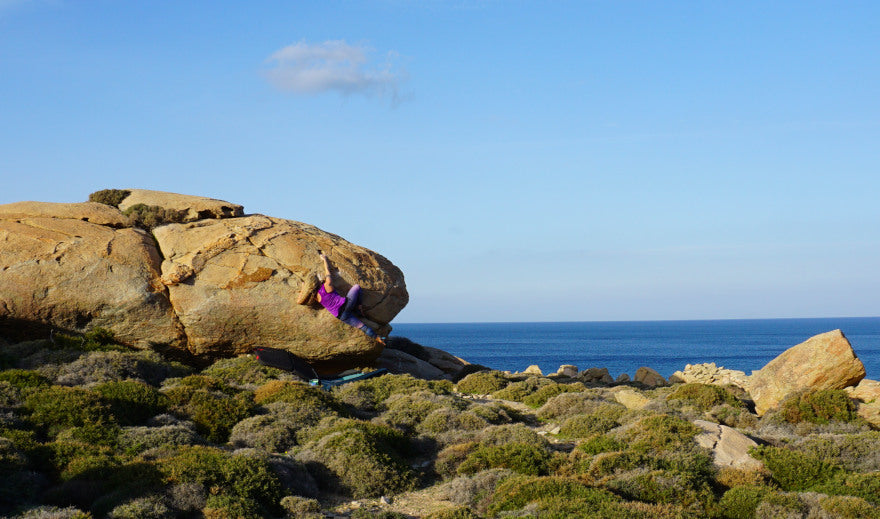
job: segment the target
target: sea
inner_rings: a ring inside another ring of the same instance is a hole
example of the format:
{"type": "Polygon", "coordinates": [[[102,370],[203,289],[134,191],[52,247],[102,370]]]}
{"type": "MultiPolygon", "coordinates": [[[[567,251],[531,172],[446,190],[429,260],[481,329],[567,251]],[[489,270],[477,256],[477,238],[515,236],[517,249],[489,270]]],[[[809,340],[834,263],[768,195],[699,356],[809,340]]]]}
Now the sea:
{"type": "Polygon", "coordinates": [[[560,365],[571,364],[582,370],[592,367],[607,368],[613,378],[623,373],[633,376],[639,367],[648,366],[666,377],[690,364],[714,362],[718,366],[751,374],[790,347],[820,333],[840,329],[850,342],[856,354],[864,364],[869,379],[880,380],[880,317],[844,318],[760,319],[657,321],[454,323],[395,323],[393,336],[402,336],[422,345],[442,349],[469,362],[504,371],[522,371],[531,365],[538,365],[544,374],[555,373],[560,365]]]}

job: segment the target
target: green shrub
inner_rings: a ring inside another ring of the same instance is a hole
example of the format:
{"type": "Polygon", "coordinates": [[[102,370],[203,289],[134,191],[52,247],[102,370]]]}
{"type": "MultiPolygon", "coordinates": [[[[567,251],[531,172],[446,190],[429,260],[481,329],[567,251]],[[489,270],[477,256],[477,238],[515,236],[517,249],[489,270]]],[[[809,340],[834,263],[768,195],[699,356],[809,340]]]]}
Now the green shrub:
{"type": "Polygon", "coordinates": [[[724,493],[719,502],[719,507],[722,511],[722,516],[727,519],[752,519],[758,507],[767,495],[774,492],[772,488],[765,486],[738,486],[730,489],[724,493]]]}
{"type": "Polygon", "coordinates": [[[114,422],[109,406],[105,403],[99,394],[85,389],[56,386],[40,387],[26,397],[24,407],[29,413],[29,418],[35,425],[46,430],[50,436],[54,436],[63,428],[89,426],[96,424],[109,424],[114,422]]]}
{"type": "Polygon", "coordinates": [[[195,424],[198,432],[210,441],[221,444],[227,440],[233,426],[240,421],[250,416],[255,407],[252,393],[246,391],[230,394],[221,390],[211,390],[203,387],[207,385],[223,389],[227,387],[216,380],[212,381],[209,377],[187,377],[181,381],[182,385],[168,389],[165,393],[171,403],[174,412],[192,420],[195,424]]]}
{"type": "Polygon", "coordinates": [[[849,496],[832,496],[819,499],[820,508],[831,516],[836,518],[845,519],[876,519],[880,518],[880,509],[863,499],[849,496]]]}
{"type": "Polygon", "coordinates": [[[672,503],[701,509],[704,503],[712,502],[713,498],[711,490],[706,482],[696,482],[685,473],[663,470],[652,470],[647,472],[639,471],[624,474],[608,482],[605,487],[630,500],[654,503],[672,503]]]}
{"type": "Polygon", "coordinates": [[[88,352],[111,351],[130,351],[130,349],[116,343],[114,335],[112,331],[100,327],[96,327],[79,336],[62,333],[54,334],[52,340],[55,348],[70,349],[88,352]]]}
{"type": "Polygon", "coordinates": [[[386,409],[381,415],[382,422],[407,432],[411,432],[429,415],[436,410],[442,408],[458,411],[462,406],[458,405],[448,397],[442,397],[426,391],[422,391],[411,394],[399,394],[389,397],[384,406],[386,409]]]}
{"type": "Polygon", "coordinates": [[[701,410],[706,411],[718,405],[727,404],[733,407],[741,408],[745,407],[744,403],[728,390],[719,386],[699,383],[686,383],[677,387],[674,392],[667,396],[667,400],[678,400],[686,402],[696,407],[701,410]]]}
{"type": "Polygon", "coordinates": [[[324,515],[321,512],[321,507],[319,502],[315,499],[298,496],[285,496],[280,503],[281,506],[290,517],[306,519],[323,519],[324,515]]]}
{"type": "Polygon", "coordinates": [[[840,465],[850,471],[867,472],[880,470],[880,451],[877,447],[880,443],[880,431],[871,431],[855,434],[832,434],[812,435],[799,439],[791,445],[793,449],[818,458],[828,463],[840,465]]]}
{"type": "Polygon", "coordinates": [[[92,519],[93,517],[90,513],[81,510],[75,507],[67,507],[63,508],[52,506],[41,506],[30,509],[15,517],[18,519],[92,519]]]}
{"type": "Polygon", "coordinates": [[[450,394],[452,390],[452,384],[448,381],[432,381],[417,379],[407,374],[399,375],[386,374],[381,376],[342,385],[333,388],[333,395],[340,401],[363,411],[372,412],[381,410],[383,403],[393,394],[409,394],[421,391],[425,391],[440,395],[450,394]]]}
{"type": "Polygon", "coordinates": [[[255,402],[267,408],[282,421],[288,423],[292,428],[296,429],[317,424],[322,419],[328,416],[338,416],[343,414],[341,405],[332,395],[325,391],[300,382],[275,380],[268,383],[255,390],[254,397],[255,402]]]}
{"type": "Polygon", "coordinates": [[[449,407],[440,407],[431,412],[417,425],[416,429],[418,432],[427,433],[435,435],[457,430],[466,431],[473,431],[482,430],[491,424],[472,410],[461,412],[449,407]]]}
{"type": "Polygon", "coordinates": [[[842,470],[838,466],[829,464],[815,457],[799,452],[779,447],[767,446],[759,446],[751,450],[750,454],[757,459],[763,461],[766,467],[771,473],[773,480],[779,484],[782,489],[792,491],[798,491],[807,490],[821,484],[828,482],[840,474],[842,470]]]}
{"type": "Polygon", "coordinates": [[[467,375],[456,384],[455,389],[462,393],[485,395],[499,391],[508,385],[510,381],[502,372],[496,371],[483,371],[467,375]]]}
{"type": "Polygon", "coordinates": [[[280,419],[274,414],[260,415],[247,418],[239,422],[232,428],[229,441],[234,446],[238,448],[245,447],[250,447],[269,452],[285,452],[297,444],[296,433],[297,429],[296,425],[287,420],[280,419]]]}
{"type": "Polygon", "coordinates": [[[608,435],[600,434],[596,434],[579,443],[576,448],[577,450],[591,455],[595,455],[601,453],[619,451],[625,449],[625,444],[608,435]]]}
{"type": "Polygon", "coordinates": [[[489,427],[480,432],[476,440],[485,445],[502,445],[508,443],[519,443],[537,446],[543,448],[549,448],[549,442],[544,438],[532,429],[521,423],[516,423],[489,427]]]}
{"type": "Polygon", "coordinates": [[[118,208],[120,203],[131,194],[130,190],[109,189],[105,189],[90,193],[88,200],[91,202],[96,202],[118,208]]]}
{"type": "Polygon", "coordinates": [[[580,382],[572,384],[549,384],[539,388],[540,389],[522,399],[523,403],[531,407],[536,409],[542,406],[551,398],[563,393],[571,393],[580,392],[586,389],[584,385],[580,382]]]}
{"type": "Polygon", "coordinates": [[[811,488],[811,490],[831,495],[846,495],[863,498],[875,504],[880,505],[880,472],[848,474],[841,472],[833,478],[811,488]]]}
{"type": "MultiPolygon", "coordinates": [[[[219,449],[201,446],[178,447],[173,456],[157,461],[157,467],[167,484],[197,483],[211,490],[213,496],[226,495],[257,504],[267,512],[280,512],[277,505],[282,497],[282,487],[267,461],[261,459],[226,453],[219,449]]],[[[206,507],[213,507],[210,496],[206,507]]]]}
{"type": "Polygon", "coordinates": [[[543,387],[550,385],[558,385],[549,379],[541,377],[530,377],[525,380],[511,383],[501,390],[492,393],[492,398],[522,402],[529,396],[533,394],[543,387]]]}
{"type": "Polygon", "coordinates": [[[624,406],[616,402],[609,402],[605,400],[593,390],[588,390],[580,392],[562,393],[549,399],[536,413],[537,417],[543,420],[556,420],[563,419],[577,415],[596,415],[614,420],[618,420],[627,410],[624,406]]]}
{"type": "Polygon", "coordinates": [[[45,386],[50,384],[50,380],[44,376],[35,371],[20,369],[9,369],[0,372],[0,381],[6,382],[19,389],[38,387],[45,386]]]}
{"type": "Polygon", "coordinates": [[[577,415],[565,420],[562,424],[560,428],[559,436],[567,438],[587,438],[597,434],[603,434],[620,425],[617,421],[606,417],[594,415],[577,415]]]}
{"type": "Polygon", "coordinates": [[[127,427],[122,429],[118,438],[118,447],[124,453],[131,456],[136,455],[148,450],[163,447],[171,447],[193,445],[204,443],[203,439],[189,426],[182,424],[173,424],[156,427],[127,427]]]}
{"type": "Polygon", "coordinates": [[[467,507],[458,507],[432,513],[426,516],[426,519],[480,519],[480,516],[467,507]]]}
{"type": "Polygon", "coordinates": [[[688,449],[692,448],[695,436],[701,432],[699,428],[690,422],[668,415],[653,415],[642,419],[621,433],[623,441],[627,443],[634,449],[646,452],[658,452],[671,451],[684,448],[688,449]]]}
{"type": "Polygon", "coordinates": [[[479,471],[496,468],[505,468],[521,474],[532,475],[545,475],[549,472],[552,456],[548,451],[530,444],[510,443],[500,445],[481,445],[468,455],[458,467],[458,473],[471,474],[479,471]]]}
{"type": "Polygon", "coordinates": [[[807,422],[825,424],[830,421],[849,422],[859,419],[855,404],[843,390],[817,390],[798,393],[787,398],[780,404],[779,417],[790,423],[796,423],[807,422]]]}
{"type": "Polygon", "coordinates": [[[62,366],[56,378],[57,383],[65,385],[82,385],[130,379],[142,380],[152,385],[157,385],[170,376],[178,376],[185,373],[189,369],[179,364],[164,362],[158,354],[152,351],[126,352],[111,351],[107,352],[92,352],[82,356],[70,363],[62,366]]]}
{"type": "Polygon", "coordinates": [[[496,516],[503,512],[519,510],[531,504],[538,504],[540,508],[550,508],[552,513],[539,515],[550,517],[566,517],[560,513],[574,513],[581,517],[610,517],[601,512],[608,511],[608,506],[620,503],[620,498],[607,490],[590,487],[576,480],[557,477],[516,477],[502,482],[495,490],[489,510],[490,516],[496,516]],[[560,510],[564,502],[571,503],[573,510],[560,510]],[[541,507],[542,502],[545,506],[541,507]]]}
{"type": "Polygon", "coordinates": [[[282,376],[285,372],[279,369],[260,364],[253,355],[243,355],[233,358],[221,359],[202,371],[203,375],[214,377],[229,385],[248,387],[256,385],[263,385],[282,376]]]}
{"type": "Polygon", "coordinates": [[[171,509],[166,505],[162,497],[157,495],[152,495],[143,497],[136,498],[117,506],[107,515],[108,519],[170,519],[176,516],[171,509]]]}
{"type": "Polygon", "coordinates": [[[351,419],[340,421],[315,435],[314,439],[297,454],[296,458],[306,463],[318,481],[325,486],[357,498],[378,496],[414,489],[416,482],[416,476],[404,458],[412,453],[412,448],[407,438],[398,431],[389,427],[351,419]]]}
{"type": "Polygon", "coordinates": [[[135,380],[124,380],[104,383],[93,387],[92,390],[102,395],[104,400],[109,404],[111,412],[119,423],[123,425],[138,425],[150,418],[165,411],[169,403],[168,398],[153,387],[143,382],[135,380]]]}
{"type": "Polygon", "coordinates": [[[186,210],[176,210],[159,206],[149,206],[145,204],[136,204],[126,209],[123,213],[129,220],[131,226],[149,230],[159,226],[171,223],[183,223],[187,214],[186,210]]]}
{"type": "Polygon", "coordinates": [[[260,519],[266,516],[260,510],[259,506],[251,500],[236,496],[223,494],[209,496],[202,512],[205,519],[260,519]]]}

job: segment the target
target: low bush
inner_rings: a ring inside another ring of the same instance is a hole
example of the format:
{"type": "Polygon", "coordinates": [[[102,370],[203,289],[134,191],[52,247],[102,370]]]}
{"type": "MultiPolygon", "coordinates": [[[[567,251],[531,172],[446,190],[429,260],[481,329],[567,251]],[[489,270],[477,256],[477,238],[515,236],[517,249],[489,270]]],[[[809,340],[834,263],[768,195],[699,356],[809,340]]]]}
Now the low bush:
{"type": "Polygon", "coordinates": [[[319,502],[315,499],[298,496],[286,496],[281,500],[280,504],[288,516],[299,519],[323,519],[324,515],[321,512],[321,507],[319,502]]]}
{"type": "Polygon", "coordinates": [[[408,432],[414,431],[419,424],[434,411],[441,409],[448,409],[454,412],[461,410],[464,406],[447,397],[424,391],[410,394],[396,394],[388,398],[384,405],[386,410],[381,414],[381,422],[408,432]]]}
{"type": "Polygon", "coordinates": [[[84,511],[72,506],[68,507],[44,506],[41,506],[29,509],[16,516],[17,519],[91,519],[94,517],[88,512],[84,511]]]}
{"type": "Polygon", "coordinates": [[[604,416],[596,415],[576,415],[565,420],[560,427],[559,436],[566,438],[586,438],[591,437],[596,434],[603,434],[620,425],[616,420],[604,416]]]}
{"type": "Polygon", "coordinates": [[[462,393],[485,395],[499,391],[508,385],[510,381],[502,372],[496,371],[483,371],[467,375],[456,384],[455,389],[462,393]]]}
{"type": "Polygon", "coordinates": [[[480,432],[476,439],[481,443],[487,445],[502,445],[508,443],[519,443],[537,446],[543,448],[549,448],[549,444],[548,440],[538,434],[532,429],[521,423],[515,423],[489,427],[480,432]]]}
{"type": "Polygon", "coordinates": [[[155,427],[127,427],[122,429],[117,440],[120,450],[128,455],[133,456],[152,449],[203,444],[204,440],[197,434],[193,427],[184,423],[179,423],[155,427]]]}
{"type": "Polygon", "coordinates": [[[550,385],[557,385],[556,383],[547,378],[534,376],[520,381],[511,383],[501,390],[492,393],[492,397],[499,399],[523,402],[529,396],[533,394],[543,387],[550,385]]]}
{"type": "Polygon", "coordinates": [[[31,388],[50,385],[51,381],[47,378],[36,371],[20,369],[8,369],[0,372],[0,382],[5,382],[16,388],[20,389],[31,388]]]}
{"type": "Polygon", "coordinates": [[[551,398],[563,393],[574,393],[584,391],[586,388],[582,383],[578,382],[573,384],[551,384],[541,387],[536,391],[523,398],[523,403],[535,409],[541,407],[551,398]]]}
{"type": "Polygon", "coordinates": [[[220,494],[208,496],[205,508],[201,511],[205,519],[260,519],[265,517],[257,503],[245,498],[236,495],[220,494]]]}
{"type": "Polygon", "coordinates": [[[790,423],[796,423],[807,422],[825,424],[830,421],[851,422],[859,419],[855,404],[843,390],[817,390],[798,393],[787,398],[780,404],[779,417],[790,423]]]}
{"type": "Polygon", "coordinates": [[[750,455],[763,462],[772,475],[772,479],[784,490],[797,491],[807,490],[830,481],[841,473],[842,469],[838,466],[827,463],[815,457],[799,452],[779,447],[769,446],[759,446],[751,450],[750,455]]]}
{"type": "Polygon", "coordinates": [[[191,376],[182,380],[180,385],[165,391],[174,413],[193,421],[199,433],[212,442],[223,443],[227,440],[234,425],[251,415],[255,408],[252,392],[246,391],[237,392],[229,390],[224,384],[209,377],[195,377],[191,376]],[[219,388],[216,390],[208,389],[204,386],[219,388]]]}
{"type": "Polygon", "coordinates": [[[484,429],[490,425],[488,421],[473,410],[462,412],[450,407],[440,407],[429,413],[416,427],[416,431],[429,434],[438,435],[453,431],[476,431],[484,429]]]}
{"type": "Polygon", "coordinates": [[[202,371],[203,375],[214,377],[229,385],[250,388],[262,385],[285,375],[285,371],[260,364],[253,355],[242,355],[237,357],[228,359],[221,359],[202,371]]]}
{"type": "Polygon", "coordinates": [[[201,446],[178,447],[172,456],[159,460],[156,465],[167,484],[198,483],[211,491],[205,508],[218,508],[218,503],[211,499],[220,496],[228,496],[236,498],[236,502],[244,502],[258,507],[262,514],[280,513],[278,504],[282,496],[282,487],[267,461],[258,458],[226,453],[219,449],[201,446]]]}
{"type": "Polygon", "coordinates": [[[880,472],[866,473],[852,473],[848,474],[842,472],[837,474],[832,478],[811,488],[811,490],[830,495],[845,495],[863,498],[877,505],[880,505],[880,472]]]}
{"type": "Polygon", "coordinates": [[[492,469],[479,472],[472,475],[460,475],[444,485],[442,497],[458,505],[464,505],[479,511],[485,511],[489,500],[498,484],[515,473],[506,469],[492,469]]]}
{"type": "Polygon", "coordinates": [[[497,516],[504,512],[513,512],[531,505],[544,512],[537,515],[544,517],[615,517],[607,514],[614,505],[621,503],[621,498],[606,490],[590,487],[576,480],[557,477],[515,477],[502,482],[495,490],[488,511],[491,517],[497,516]]]}
{"type": "Polygon", "coordinates": [[[110,511],[107,515],[107,519],[170,519],[176,516],[173,512],[166,504],[162,496],[158,495],[151,495],[133,499],[117,506],[110,511]]]}
{"type": "Polygon", "coordinates": [[[774,492],[772,488],[765,486],[744,485],[734,487],[725,492],[721,498],[719,504],[722,514],[725,519],[751,519],[755,517],[755,512],[760,504],[766,496],[774,492]]]}
{"type": "Polygon", "coordinates": [[[254,402],[272,410],[272,413],[289,422],[294,427],[299,428],[316,424],[323,418],[327,416],[336,416],[342,414],[342,406],[331,394],[325,391],[300,382],[275,380],[267,383],[255,390],[254,395],[254,402]]]}
{"type": "Polygon", "coordinates": [[[250,447],[269,452],[285,452],[297,444],[296,433],[297,429],[296,425],[287,420],[283,420],[273,414],[253,416],[240,421],[232,428],[229,441],[235,448],[250,447]]]}
{"type": "Polygon", "coordinates": [[[652,503],[661,503],[676,504],[697,510],[705,510],[705,506],[711,503],[715,499],[708,484],[702,481],[695,481],[686,474],[681,472],[664,470],[651,470],[649,471],[636,471],[624,474],[609,481],[605,487],[626,499],[652,503]]]}
{"type": "Polygon", "coordinates": [[[150,418],[165,411],[169,404],[168,398],[153,387],[143,382],[135,380],[124,380],[103,383],[93,387],[92,390],[100,394],[109,405],[111,412],[118,422],[123,425],[138,425],[150,418]]]}
{"type": "Polygon", "coordinates": [[[581,452],[592,455],[608,452],[620,451],[624,449],[626,445],[622,442],[610,436],[603,434],[597,434],[587,438],[577,445],[576,449],[581,452]]]}
{"type": "Polygon", "coordinates": [[[625,407],[615,402],[608,402],[594,390],[589,389],[581,392],[562,393],[549,399],[536,413],[537,417],[543,420],[554,420],[563,419],[577,415],[597,415],[617,421],[626,411],[625,407]]]}
{"type": "Polygon", "coordinates": [[[385,374],[381,376],[346,384],[333,388],[333,394],[339,401],[363,411],[370,412],[377,412],[383,409],[382,404],[391,396],[395,394],[409,394],[421,391],[425,391],[440,395],[446,395],[452,392],[452,383],[448,381],[432,381],[417,379],[408,374],[400,375],[385,374]]]}
{"type": "Polygon", "coordinates": [[[389,427],[356,420],[342,420],[317,434],[314,439],[297,454],[296,458],[306,463],[317,480],[325,487],[357,498],[374,497],[413,489],[418,480],[405,458],[413,453],[408,439],[398,431],[389,427]]]}
{"type": "Polygon", "coordinates": [[[629,444],[631,448],[644,452],[666,452],[681,449],[690,450],[694,444],[693,438],[702,431],[690,422],[668,415],[651,415],[640,420],[620,433],[620,439],[629,444]]]}
{"type": "Polygon", "coordinates": [[[176,210],[159,206],[149,206],[145,204],[136,204],[123,211],[123,215],[129,218],[129,226],[150,230],[159,226],[171,223],[184,223],[187,212],[186,210],[176,210]]]}
{"type": "Polygon", "coordinates": [[[847,496],[829,496],[820,498],[819,503],[821,509],[832,517],[842,519],[876,519],[880,518],[880,509],[862,498],[847,496]]]}
{"type": "Polygon", "coordinates": [[[502,445],[481,445],[467,455],[463,462],[459,465],[457,471],[463,474],[470,474],[489,469],[501,468],[508,469],[521,474],[532,475],[547,475],[550,471],[552,456],[548,451],[532,444],[512,443],[507,443],[502,445]]]}
{"type": "Polygon", "coordinates": [[[457,507],[432,513],[426,516],[426,519],[480,519],[481,516],[475,513],[474,511],[467,507],[457,507]]]}
{"type": "Polygon", "coordinates": [[[119,204],[131,194],[130,190],[108,189],[104,189],[91,193],[88,198],[89,202],[96,202],[118,208],[119,204]]]}
{"type": "Polygon", "coordinates": [[[857,434],[826,434],[812,435],[799,439],[791,444],[791,448],[820,459],[828,463],[840,465],[850,471],[865,472],[880,471],[880,451],[877,447],[880,443],[880,431],[871,431],[857,434]]]}
{"type": "Polygon", "coordinates": [[[696,383],[687,383],[678,386],[671,394],[667,396],[667,401],[682,401],[694,406],[702,411],[706,411],[716,406],[724,404],[737,408],[744,408],[745,404],[736,397],[733,393],[726,389],[715,385],[696,383]]]}
{"type": "Polygon", "coordinates": [[[190,370],[181,364],[165,362],[157,353],[151,351],[129,352],[111,351],[107,352],[94,352],[81,356],[74,361],[62,366],[56,377],[56,383],[63,385],[82,385],[130,379],[142,380],[152,385],[157,386],[168,377],[181,376],[190,370]]]}
{"type": "Polygon", "coordinates": [[[29,413],[28,417],[30,421],[47,432],[49,436],[55,436],[64,428],[90,426],[97,424],[109,424],[114,422],[111,410],[98,393],[80,388],[72,388],[59,386],[37,387],[26,399],[24,405],[25,410],[29,413]]]}

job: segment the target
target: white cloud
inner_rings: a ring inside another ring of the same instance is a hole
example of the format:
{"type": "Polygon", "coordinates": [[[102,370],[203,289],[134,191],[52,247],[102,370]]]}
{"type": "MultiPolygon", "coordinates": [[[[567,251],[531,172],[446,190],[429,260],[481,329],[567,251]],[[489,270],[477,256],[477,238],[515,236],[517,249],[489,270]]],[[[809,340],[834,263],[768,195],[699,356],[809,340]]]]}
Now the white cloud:
{"type": "Polygon", "coordinates": [[[334,91],[346,95],[356,94],[373,95],[390,95],[393,101],[398,101],[398,84],[405,80],[405,74],[395,69],[392,61],[398,56],[393,52],[386,53],[384,61],[376,63],[370,61],[371,48],[361,45],[349,45],[343,40],[333,40],[315,44],[301,42],[287,46],[273,53],[266,60],[269,67],[265,72],[268,81],[278,89],[299,94],[314,94],[334,91]]]}

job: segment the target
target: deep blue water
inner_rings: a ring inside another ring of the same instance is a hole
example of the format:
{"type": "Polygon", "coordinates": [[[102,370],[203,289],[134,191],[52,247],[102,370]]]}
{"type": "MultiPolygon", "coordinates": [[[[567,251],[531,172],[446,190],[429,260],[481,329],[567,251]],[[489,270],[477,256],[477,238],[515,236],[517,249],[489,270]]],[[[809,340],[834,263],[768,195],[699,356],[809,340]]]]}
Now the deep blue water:
{"type": "Polygon", "coordinates": [[[573,364],[582,369],[593,367],[607,367],[614,378],[623,372],[632,376],[640,366],[649,366],[667,377],[687,364],[713,362],[726,368],[740,370],[748,374],[760,368],[785,350],[817,334],[840,328],[866,367],[867,378],[880,379],[880,317],[866,318],[827,318],[793,319],[670,321],[519,323],[503,323],[395,324],[393,335],[406,337],[420,344],[445,350],[468,361],[500,370],[521,371],[532,364],[537,364],[544,373],[555,372],[561,364],[573,364]]]}

